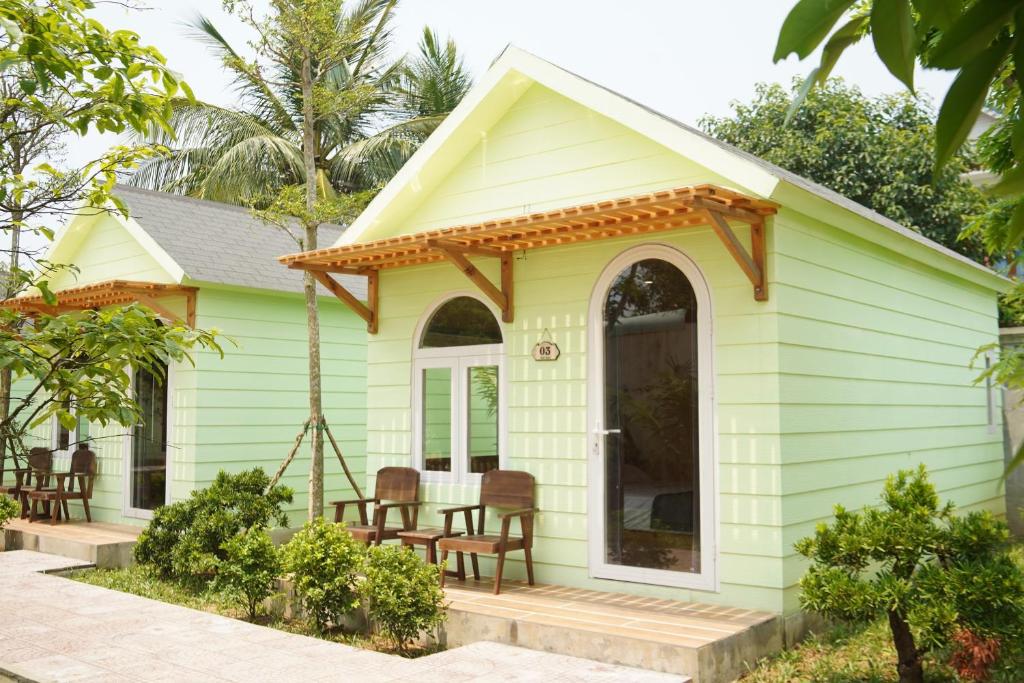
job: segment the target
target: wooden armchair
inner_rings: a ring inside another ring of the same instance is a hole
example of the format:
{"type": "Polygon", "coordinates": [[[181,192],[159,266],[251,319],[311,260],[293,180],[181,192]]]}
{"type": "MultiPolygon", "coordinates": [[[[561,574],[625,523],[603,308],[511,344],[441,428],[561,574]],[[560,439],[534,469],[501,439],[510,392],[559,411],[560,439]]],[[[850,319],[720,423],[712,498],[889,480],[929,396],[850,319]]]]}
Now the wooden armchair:
{"type": "Polygon", "coordinates": [[[72,454],[70,467],[68,472],[53,473],[56,483],[56,488],[32,490],[28,492],[28,498],[31,502],[30,522],[36,517],[38,502],[50,503],[51,509],[50,525],[55,524],[62,509],[65,520],[71,520],[67,503],[70,500],[81,500],[87,521],[91,522],[91,514],[89,504],[91,498],[96,469],[96,455],[90,450],[82,446],[72,454]],[[76,481],[79,486],[76,491],[76,481]]]}
{"type": "MultiPolygon", "coordinates": [[[[479,504],[445,509],[439,512],[445,516],[445,537],[438,541],[442,564],[446,561],[449,552],[470,553],[474,576],[478,581],[480,577],[477,553],[497,554],[494,594],[500,593],[501,582],[505,556],[508,551],[520,550],[524,552],[529,586],[534,584],[532,560],[533,525],[535,513],[534,477],[527,472],[504,470],[493,470],[483,474],[481,486],[479,504]],[[485,517],[487,506],[508,510],[498,515],[501,525],[500,535],[485,534],[485,517]],[[466,536],[451,536],[454,515],[461,512],[465,515],[466,536]],[[519,518],[522,537],[510,537],[510,526],[514,518],[519,518]],[[478,510],[478,522],[475,532],[472,517],[473,510],[478,510]]],[[[443,587],[445,577],[443,572],[440,580],[443,587]]]]}
{"type": "Polygon", "coordinates": [[[52,450],[40,447],[33,447],[29,452],[27,459],[27,468],[9,470],[14,474],[15,480],[13,485],[5,485],[0,482],[0,495],[10,495],[21,504],[21,518],[28,516],[27,492],[32,489],[33,474],[36,478],[36,488],[41,489],[49,485],[48,474],[52,468],[52,450]]]}
{"type": "Polygon", "coordinates": [[[374,498],[334,501],[328,504],[335,506],[335,522],[342,522],[346,505],[356,505],[361,523],[348,525],[347,529],[355,539],[369,545],[380,545],[384,540],[397,539],[400,531],[416,530],[418,519],[418,509],[421,504],[418,498],[420,472],[416,469],[404,467],[384,467],[377,472],[374,498]],[[388,511],[396,507],[401,514],[402,526],[387,526],[388,511]],[[368,518],[367,506],[372,503],[373,507],[372,521],[368,518]]]}

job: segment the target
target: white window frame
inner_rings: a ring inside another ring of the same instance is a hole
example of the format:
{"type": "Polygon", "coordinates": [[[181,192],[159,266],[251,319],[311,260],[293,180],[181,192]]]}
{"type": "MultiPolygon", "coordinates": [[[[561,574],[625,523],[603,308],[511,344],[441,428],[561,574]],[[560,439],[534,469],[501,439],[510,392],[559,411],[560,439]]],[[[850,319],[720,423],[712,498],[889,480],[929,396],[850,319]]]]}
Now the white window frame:
{"type": "Polygon", "coordinates": [[[588,396],[588,423],[593,427],[589,436],[588,495],[588,552],[590,577],[716,592],[720,590],[719,564],[720,532],[719,527],[720,509],[718,441],[713,353],[713,316],[710,289],[702,272],[695,262],[676,248],[667,244],[652,243],[629,248],[611,260],[598,278],[592,293],[589,311],[588,396]],[[615,279],[629,265],[645,259],[659,259],[671,263],[687,277],[695,293],[698,307],[698,396],[701,571],[696,573],[610,564],[605,560],[605,525],[606,515],[604,463],[605,436],[604,431],[604,330],[603,311],[608,292],[615,279]]]}
{"type": "Polygon", "coordinates": [[[468,425],[466,418],[469,409],[468,372],[471,367],[496,366],[498,370],[498,469],[507,469],[507,383],[504,360],[504,343],[436,348],[420,348],[420,343],[429,321],[440,307],[454,298],[470,297],[484,304],[497,321],[504,340],[507,332],[501,322],[500,312],[488,301],[471,292],[460,291],[446,294],[434,301],[421,318],[414,334],[411,390],[412,454],[412,466],[421,472],[421,481],[478,485],[483,475],[469,472],[468,425]],[[450,368],[452,376],[451,407],[451,455],[452,467],[450,472],[430,471],[425,469],[423,446],[423,371],[432,368],[450,368]]]}
{"type": "MultiPolygon", "coordinates": [[[[126,430],[123,442],[122,469],[122,516],[130,518],[148,520],[153,519],[153,511],[132,507],[131,503],[132,487],[132,471],[131,464],[134,434],[134,426],[126,430]]],[[[172,442],[175,425],[175,385],[176,363],[172,361],[167,365],[167,375],[164,379],[166,386],[168,401],[166,420],[166,426],[168,438],[165,466],[165,505],[170,505],[171,499],[173,460],[173,449],[172,442]]],[[[134,395],[136,370],[131,368],[131,385],[130,390],[134,395]]]]}

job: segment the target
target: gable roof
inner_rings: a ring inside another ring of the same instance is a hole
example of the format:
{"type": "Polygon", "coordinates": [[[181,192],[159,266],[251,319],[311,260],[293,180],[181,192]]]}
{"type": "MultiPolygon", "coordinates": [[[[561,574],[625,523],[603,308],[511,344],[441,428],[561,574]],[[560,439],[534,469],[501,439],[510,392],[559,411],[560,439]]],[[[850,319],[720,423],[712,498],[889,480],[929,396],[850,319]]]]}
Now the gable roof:
{"type": "MultiPolygon", "coordinates": [[[[115,213],[126,228],[178,282],[210,283],[287,292],[302,292],[302,272],[286,268],[277,262],[275,256],[295,249],[295,241],[281,230],[255,218],[247,208],[174,194],[119,185],[113,191],[127,206],[130,216],[126,219],[115,213]]],[[[365,298],[365,277],[343,276],[344,285],[359,298],[365,298]]],[[[323,225],[320,229],[321,240],[328,245],[338,239],[344,230],[341,226],[323,225]]],[[[69,230],[64,230],[52,246],[50,259],[57,260],[69,230]]],[[[330,295],[326,290],[320,289],[321,295],[330,295]]]]}
{"type": "Polygon", "coordinates": [[[808,214],[938,268],[952,270],[969,281],[997,290],[1006,290],[1010,281],[986,267],[834,191],[719,140],[626,97],[513,46],[508,46],[461,102],[338,240],[338,246],[380,238],[375,232],[380,227],[403,222],[403,212],[425,197],[501,116],[531,85],[539,84],[641,134],[737,184],[746,193],[784,204],[796,196],[810,200],[808,214]],[[837,222],[833,217],[837,211],[860,220],[837,222]]]}

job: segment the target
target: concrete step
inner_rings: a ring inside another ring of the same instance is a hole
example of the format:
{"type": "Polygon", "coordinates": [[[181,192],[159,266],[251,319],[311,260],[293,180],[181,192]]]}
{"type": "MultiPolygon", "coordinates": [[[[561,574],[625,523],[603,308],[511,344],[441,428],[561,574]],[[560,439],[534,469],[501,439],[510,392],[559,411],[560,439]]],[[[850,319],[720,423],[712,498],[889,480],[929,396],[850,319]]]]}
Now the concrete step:
{"type": "Polygon", "coordinates": [[[133,549],[141,527],[74,520],[54,525],[42,521],[30,522],[25,519],[10,520],[4,531],[4,550],[30,550],[80,560],[102,568],[126,567],[133,563],[133,549]]]}

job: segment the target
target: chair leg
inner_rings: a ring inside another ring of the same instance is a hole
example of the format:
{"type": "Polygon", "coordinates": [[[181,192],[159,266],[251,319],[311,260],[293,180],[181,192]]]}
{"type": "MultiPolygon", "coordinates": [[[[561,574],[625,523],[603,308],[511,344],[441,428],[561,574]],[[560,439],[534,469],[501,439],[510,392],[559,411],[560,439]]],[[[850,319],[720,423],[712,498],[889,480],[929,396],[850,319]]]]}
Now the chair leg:
{"type": "Polygon", "coordinates": [[[63,516],[65,522],[70,521],[70,516],[68,504],[66,500],[62,500],[61,505],[63,512],[63,516]]]}
{"type": "MultiPolygon", "coordinates": [[[[442,565],[446,562],[448,557],[449,551],[443,548],[441,552],[440,564],[442,565]]],[[[443,589],[445,585],[445,576],[446,572],[440,570],[439,574],[440,578],[440,584],[443,589]]]]}
{"type": "Polygon", "coordinates": [[[505,557],[505,551],[502,550],[498,553],[495,576],[494,593],[496,595],[500,593],[500,589],[505,557]]]}
{"type": "Polygon", "coordinates": [[[29,516],[29,523],[32,523],[37,516],[37,510],[38,500],[33,498],[31,504],[31,508],[29,516]]]}
{"type": "Polygon", "coordinates": [[[534,577],[532,561],[532,552],[530,548],[524,548],[525,558],[528,580],[529,585],[534,585],[534,577]]]}
{"type": "Polygon", "coordinates": [[[464,553],[461,551],[457,553],[457,576],[461,582],[466,580],[466,575],[464,557],[464,553]]]}
{"type": "Polygon", "coordinates": [[[87,521],[91,523],[91,513],[88,498],[84,497],[82,499],[83,506],[87,521]]]}
{"type": "Polygon", "coordinates": [[[471,562],[473,570],[474,578],[479,581],[481,578],[479,567],[478,557],[476,553],[471,553],[471,562]]]}
{"type": "Polygon", "coordinates": [[[50,524],[55,526],[61,507],[61,500],[54,500],[51,507],[50,524]]]}

